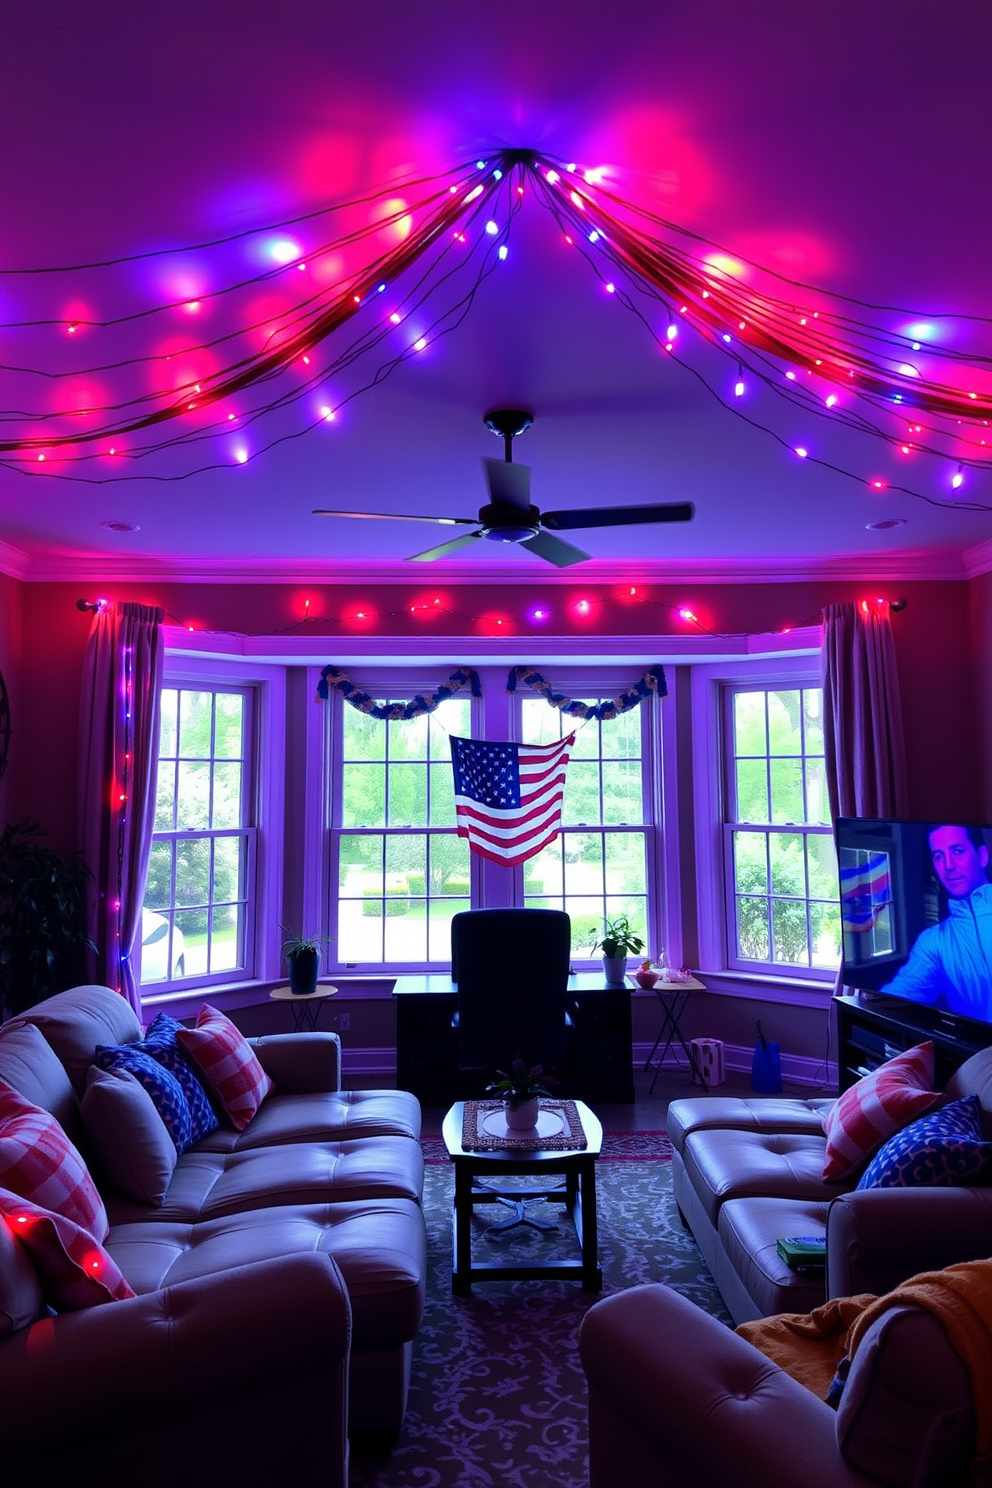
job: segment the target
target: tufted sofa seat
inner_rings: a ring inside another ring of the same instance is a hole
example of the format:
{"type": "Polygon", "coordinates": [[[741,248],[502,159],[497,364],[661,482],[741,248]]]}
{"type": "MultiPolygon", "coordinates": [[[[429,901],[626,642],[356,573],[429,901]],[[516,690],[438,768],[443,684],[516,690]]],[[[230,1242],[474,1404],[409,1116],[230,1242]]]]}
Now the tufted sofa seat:
{"type": "MultiPolygon", "coordinates": [[[[848,1181],[824,1183],[822,1176],[827,1144],[820,1124],[830,1099],[699,1097],[671,1102],[667,1127],[673,1147],[673,1191],[684,1221],[693,1233],[735,1323],[786,1312],[807,1313],[832,1296],[887,1292],[909,1276],[989,1254],[992,1249],[992,1202],[987,1189],[920,1188],[856,1191],[858,1172],[848,1181]],[[777,1239],[792,1236],[825,1236],[827,1243],[827,1275],[792,1271],[777,1253],[777,1239]]],[[[950,1079],[944,1094],[949,1101],[976,1094],[982,1108],[987,1137],[992,1139],[992,1051],[990,1047],[970,1057],[950,1079]]]]}
{"type": "MultiPolygon", "coordinates": [[[[344,1092],[340,1088],[340,1045],[335,1034],[305,1033],[251,1039],[256,1056],[276,1086],[242,1133],[223,1125],[180,1156],[162,1203],[153,1207],[124,1194],[103,1175],[82,1121],[80,1102],[97,1046],[137,1042],[143,1034],[138,1020],[124,999],[105,987],[85,986],[57,995],[0,1027],[0,1078],[55,1116],[87,1160],[106,1204],[111,1230],[106,1246],[140,1300],[183,1287],[199,1289],[305,1256],[344,1281],[350,1310],[349,1431],[397,1431],[404,1416],[412,1346],[423,1312],[426,1259],[425,1227],[420,1206],[423,1178],[419,1104],[411,1094],[399,1091],[344,1092]]],[[[117,1313],[135,1303],[119,1302],[97,1312],[117,1313]]],[[[9,1342],[0,1340],[0,1379],[9,1342]]]]}

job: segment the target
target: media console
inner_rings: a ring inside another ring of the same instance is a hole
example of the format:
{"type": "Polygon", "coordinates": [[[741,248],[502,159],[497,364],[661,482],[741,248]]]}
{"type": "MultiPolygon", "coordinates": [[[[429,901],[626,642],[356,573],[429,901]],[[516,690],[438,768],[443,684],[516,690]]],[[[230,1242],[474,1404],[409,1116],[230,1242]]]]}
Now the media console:
{"type": "MultiPolygon", "coordinates": [[[[457,1064],[457,1033],[452,1027],[452,1016],[457,1007],[458,991],[447,974],[398,975],[393,989],[397,1022],[397,1088],[411,1091],[426,1105],[449,1105],[456,1099],[478,1097],[478,1089],[464,1090],[457,1064]]],[[[630,985],[606,986],[601,972],[574,973],[568,980],[568,1004],[574,1027],[567,1082],[555,1087],[555,1094],[572,1095],[571,1085],[583,1100],[630,1103],[634,1100],[630,985]]]]}
{"type": "Polygon", "coordinates": [[[936,1084],[941,1087],[956,1069],[975,1052],[992,1044],[992,1026],[944,1014],[933,1008],[874,993],[846,992],[833,997],[837,1029],[839,1089],[843,1090],[890,1058],[928,1039],[934,1042],[936,1059],[936,1084]]]}

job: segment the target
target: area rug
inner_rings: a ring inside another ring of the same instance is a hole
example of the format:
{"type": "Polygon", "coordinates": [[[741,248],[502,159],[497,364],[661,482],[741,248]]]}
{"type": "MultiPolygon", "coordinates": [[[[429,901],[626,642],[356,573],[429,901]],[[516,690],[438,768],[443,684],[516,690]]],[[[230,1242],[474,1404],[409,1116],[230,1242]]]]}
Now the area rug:
{"type": "MultiPolygon", "coordinates": [[[[450,1287],[452,1175],[439,1138],[426,1138],[425,1214],[428,1228],[429,1268],[425,1319],[415,1345],[408,1415],[396,1446],[388,1456],[352,1458],[350,1488],[587,1488],[586,1386],[576,1350],[581,1317],[598,1298],[581,1292],[578,1283],[554,1281],[488,1282],[476,1285],[470,1297],[453,1297],[450,1287]]],[[[596,1173],[604,1294],[648,1282],[665,1282],[726,1323],[730,1320],[693,1238],[683,1229],[671,1192],[670,1150],[662,1133],[609,1134],[596,1173]]],[[[526,1228],[501,1241],[474,1240],[474,1246],[526,1257],[576,1254],[575,1238],[564,1225],[550,1236],[526,1228]]],[[[558,1206],[539,1204],[534,1217],[553,1220],[563,1213],[558,1206]]],[[[500,1212],[488,1206],[477,1212],[479,1230],[500,1212]]]]}

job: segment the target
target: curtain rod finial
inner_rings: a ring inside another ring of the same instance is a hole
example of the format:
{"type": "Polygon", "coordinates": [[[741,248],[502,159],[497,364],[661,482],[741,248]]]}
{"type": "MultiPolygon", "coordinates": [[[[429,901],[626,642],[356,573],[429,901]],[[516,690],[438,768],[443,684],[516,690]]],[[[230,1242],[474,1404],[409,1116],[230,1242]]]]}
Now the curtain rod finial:
{"type": "Polygon", "coordinates": [[[907,608],[908,604],[908,600],[904,597],[897,598],[899,599],[889,601],[889,607],[890,611],[896,613],[901,612],[907,608]]]}

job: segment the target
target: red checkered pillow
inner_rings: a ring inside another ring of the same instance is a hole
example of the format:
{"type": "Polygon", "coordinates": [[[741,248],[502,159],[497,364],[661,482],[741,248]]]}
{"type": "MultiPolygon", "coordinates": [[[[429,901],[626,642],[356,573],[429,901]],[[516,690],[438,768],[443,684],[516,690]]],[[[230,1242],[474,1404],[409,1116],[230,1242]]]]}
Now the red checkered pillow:
{"type": "Polygon", "coordinates": [[[237,1131],[244,1130],[264,1099],[275,1087],[242,1034],[226,1016],[205,1003],[201,1009],[194,1029],[182,1028],[177,1031],[177,1041],[237,1131]]]}
{"type": "Polygon", "coordinates": [[[0,1187],[0,1216],[28,1254],[37,1273],[46,1302],[57,1312],[71,1311],[135,1296],[112,1258],[90,1233],[63,1215],[52,1212],[0,1187]]]}
{"type": "Polygon", "coordinates": [[[832,1181],[847,1177],[891,1137],[942,1099],[941,1094],[931,1088],[934,1081],[934,1045],[927,1041],[893,1058],[846,1090],[825,1115],[822,1124],[827,1137],[826,1157],[823,1180],[832,1181]]]}
{"type": "Polygon", "coordinates": [[[51,1114],[28,1101],[12,1087],[0,1081],[0,1185],[23,1198],[66,1217],[102,1243],[110,1232],[105,1206],[82,1157],[51,1114]]]}

